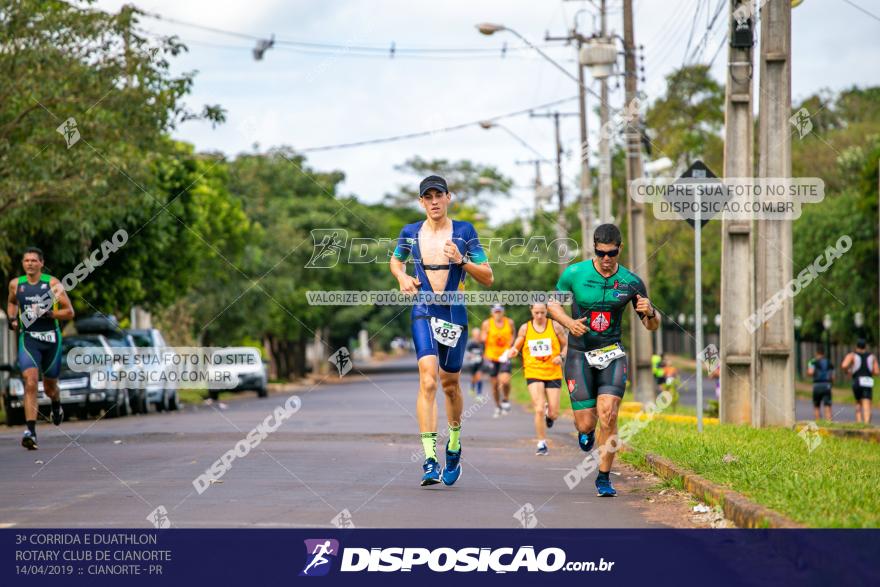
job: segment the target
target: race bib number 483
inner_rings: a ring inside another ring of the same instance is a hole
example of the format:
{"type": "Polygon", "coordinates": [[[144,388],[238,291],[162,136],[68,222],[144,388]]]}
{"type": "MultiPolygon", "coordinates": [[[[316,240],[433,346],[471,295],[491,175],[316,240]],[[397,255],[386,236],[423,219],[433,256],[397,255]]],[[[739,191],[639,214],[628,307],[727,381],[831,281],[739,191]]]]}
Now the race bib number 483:
{"type": "Polygon", "coordinates": [[[450,322],[431,317],[430,323],[434,339],[446,346],[454,347],[457,343],[463,331],[463,326],[454,324],[450,322]]]}

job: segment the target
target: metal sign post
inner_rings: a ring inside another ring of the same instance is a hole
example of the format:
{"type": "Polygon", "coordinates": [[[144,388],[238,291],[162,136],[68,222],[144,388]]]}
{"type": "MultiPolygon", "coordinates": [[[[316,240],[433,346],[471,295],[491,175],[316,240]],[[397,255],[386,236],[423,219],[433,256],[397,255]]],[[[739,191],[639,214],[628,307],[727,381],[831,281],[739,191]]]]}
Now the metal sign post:
{"type": "MultiPolygon", "coordinates": [[[[701,248],[701,227],[709,221],[711,214],[704,216],[701,210],[702,192],[700,186],[694,186],[695,210],[694,218],[685,218],[694,229],[695,310],[694,314],[695,338],[695,343],[697,418],[697,426],[698,432],[703,432],[703,379],[701,357],[704,353],[703,326],[701,248]]],[[[695,183],[705,185],[709,179],[717,179],[710,169],[701,161],[697,160],[680,177],[681,183],[695,183]]]]}

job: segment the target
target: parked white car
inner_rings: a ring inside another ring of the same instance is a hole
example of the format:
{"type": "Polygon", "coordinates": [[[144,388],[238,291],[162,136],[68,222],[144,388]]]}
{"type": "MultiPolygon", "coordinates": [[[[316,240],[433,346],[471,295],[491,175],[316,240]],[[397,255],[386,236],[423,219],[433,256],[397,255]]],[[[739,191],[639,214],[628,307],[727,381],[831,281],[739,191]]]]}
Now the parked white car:
{"type": "Polygon", "coordinates": [[[258,397],[265,398],[268,394],[267,386],[268,380],[267,368],[258,350],[252,347],[230,347],[222,349],[215,350],[213,356],[214,369],[215,373],[229,373],[234,383],[232,387],[209,390],[209,396],[213,399],[218,399],[220,391],[233,391],[253,390],[257,392],[258,397]]]}

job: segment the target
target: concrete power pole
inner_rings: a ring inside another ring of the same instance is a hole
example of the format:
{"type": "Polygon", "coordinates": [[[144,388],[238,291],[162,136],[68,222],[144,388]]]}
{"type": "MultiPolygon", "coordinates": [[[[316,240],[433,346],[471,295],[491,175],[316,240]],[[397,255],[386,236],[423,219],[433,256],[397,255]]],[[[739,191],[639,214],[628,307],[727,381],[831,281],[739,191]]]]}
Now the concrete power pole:
{"type": "Polygon", "coordinates": [[[536,217],[540,210],[542,195],[543,185],[541,177],[541,163],[546,162],[545,160],[534,159],[522,161],[520,160],[515,161],[515,164],[520,165],[534,165],[535,171],[535,177],[534,184],[535,192],[534,199],[534,214],[536,217]]]}
{"type": "MultiPolygon", "coordinates": [[[[768,0],[761,9],[761,46],[759,116],[759,176],[767,178],[789,178],[791,173],[791,152],[789,119],[791,115],[791,4],[789,0],[768,0]]],[[[791,426],[795,423],[793,339],[793,304],[791,298],[784,296],[781,310],[758,327],[756,341],[755,386],[753,398],[752,422],[754,426],[780,425],[791,426]]],[[[777,292],[785,288],[792,277],[792,229],[790,220],[765,220],[756,222],[756,306],[760,306],[777,292]]]]}
{"type": "MultiPolygon", "coordinates": [[[[627,209],[629,220],[629,236],[628,240],[630,269],[641,277],[650,295],[649,270],[647,264],[644,208],[643,204],[635,201],[629,194],[630,182],[643,176],[641,154],[641,136],[639,130],[639,117],[638,110],[635,106],[638,73],[636,67],[632,0],[624,0],[625,91],[626,111],[630,113],[626,133],[627,157],[627,209]]],[[[652,342],[651,334],[635,317],[631,322],[632,347],[631,351],[630,373],[635,376],[633,389],[635,400],[643,402],[653,401],[655,397],[653,378],[651,370],[652,342]]]]}
{"type": "MultiPolygon", "coordinates": [[[[607,78],[602,78],[600,90],[600,126],[599,159],[599,217],[600,223],[610,223],[612,218],[612,193],[611,182],[612,166],[610,152],[609,133],[603,130],[609,128],[608,85],[607,78]]],[[[606,22],[606,1],[601,0],[601,37],[604,38],[607,33],[606,22]]]]}
{"type": "MultiPolygon", "coordinates": [[[[542,114],[530,113],[530,117],[536,117],[551,118],[554,120],[556,148],[557,185],[558,199],[557,238],[562,241],[567,238],[567,224],[565,216],[565,206],[564,183],[562,168],[562,157],[563,151],[560,130],[560,117],[569,116],[578,116],[578,113],[563,113],[556,111],[542,114]]],[[[559,268],[560,275],[568,265],[560,259],[559,268]]]]}
{"type": "MultiPolygon", "coordinates": [[[[721,381],[720,420],[726,423],[749,424],[752,416],[752,390],[754,386],[754,337],[743,324],[743,317],[754,313],[754,263],[752,222],[748,220],[722,220],[722,241],[721,270],[722,274],[720,343],[721,381]]],[[[750,177],[753,173],[753,121],[752,108],[753,86],[753,47],[736,46],[734,31],[739,24],[733,14],[737,9],[753,15],[754,0],[730,0],[730,39],[726,96],[724,157],[724,177],[750,177]]]]}
{"type": "Polygon", "coordinates": [[[572,30],[567,36],[559,37],[545,36],[546,41],[575,41],[576,45],[578,61],[578,75],[580,138],[581,151],[580,204],[578,211],[581,231],[582,249],[582,259],[592,258],[593,200],[589,162],[589,147],[587,129],[587,121],[588,113],[587,109],[584,64],[580,62],[580,55],[585,39],[577,30],[577,21],[576,20],[572,30]]]}
{"type": "Polygon", "coordinates": [[[583,37],[573,30],[573,35],[577,36],[577,43],[579,90],[579,113],[581,148],[581,176],[580,180],[581,204],[579,211],[579,217],[581,225],[582,259],[590,259],[593,255],[592,237],[593,233],[593,199],[591,181],[591,173],[589,163],[589,150],[587,128],[587,119],[588,115],[586,99],[584,66],[580,61],[580,52],[583,42],[583,37]]]}

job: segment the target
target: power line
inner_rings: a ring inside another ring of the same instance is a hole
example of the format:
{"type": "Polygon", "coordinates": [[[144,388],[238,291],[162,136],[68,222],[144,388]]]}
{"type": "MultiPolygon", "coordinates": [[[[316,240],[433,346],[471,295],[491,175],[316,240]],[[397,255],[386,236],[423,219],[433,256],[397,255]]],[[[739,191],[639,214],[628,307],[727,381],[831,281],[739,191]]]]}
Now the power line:
{"type": "Polygon", "coordinates": [[[686,64],[687,58],[690,48],[692,42],[696,31],[696,24],[702,7],[702,3],[698,3],[694,14],[694,18],[692,22],[691,30],[683,57],[682,68],[686,64]]]}
{"type": "MultiPolygon", "coordinates": [[[[393,55],[395,57],[405,54],[485,54],[489,53],[502,54],[512,51],[527,51],[529,47],[509,47],[505,44],[497,48],[475,47],[398,47],[394,41],[384,46],[357,45],[342,43],[323,43],[286,39],[275,39],[275,46],[283,45],[291,47],[308,48],[319,50],[329,50],[348,53],[370,53],[385,56],[393,55]]],[[[165,16],[157,13],[143,12],[143,16],[157,20],[210,32],[216,34],[256,41],[264,40],[264,38],[256,35],[212,27],[165,16]]],[[[552,47],[556,45],[545,45],[545,47],[552,47]]]]}
{"type": "Polygon", "coordinates": [[[339,144],[297,149],[298,153],[316,152],[350,148],[368,145],[406,140],[428,136],[435,134],[456,131],[488,121],[492,122],[506,118],[527,114],[534,110],[551,107],[577,99],[578,95],[535,106],[530,108],[479,120],[441,128],[393,136],[339,144]]]}
{"type": "Polygon", "coordinates": [[[725,6],[727,0],[719,0],[714,14],[709,22],[708,22],[706,30],[701,39],[692,52],[690,62],[694,63],[698,61],[697,54],[699,51],[700,57],[704,53],[709,39],[710,34],[714,31],[718,17],[725,6]]]}
{"type": "MultiPolygon", "coordinates": [[[[526,54],[501,56],[494,54],[455,55],[429,54],[395,54],[394,59],[438,61],[499,59],[500,58],[528,61],[537,61],[538,59],[526,54]]],[[[388,59],[388,53],[363,53],[347,50],[327,50],[288,46],[275,46],[273,50],[304,55],[382,59],[388,59]]],[[[178,37],[186,45],[202,46],[215,49],[240,51],[247,52],[251,50],[251,46],[223,44],[178,37]]],[[[140,28],[140,32],[156,38],[163,38],[168,35],[140,28]]]]}

